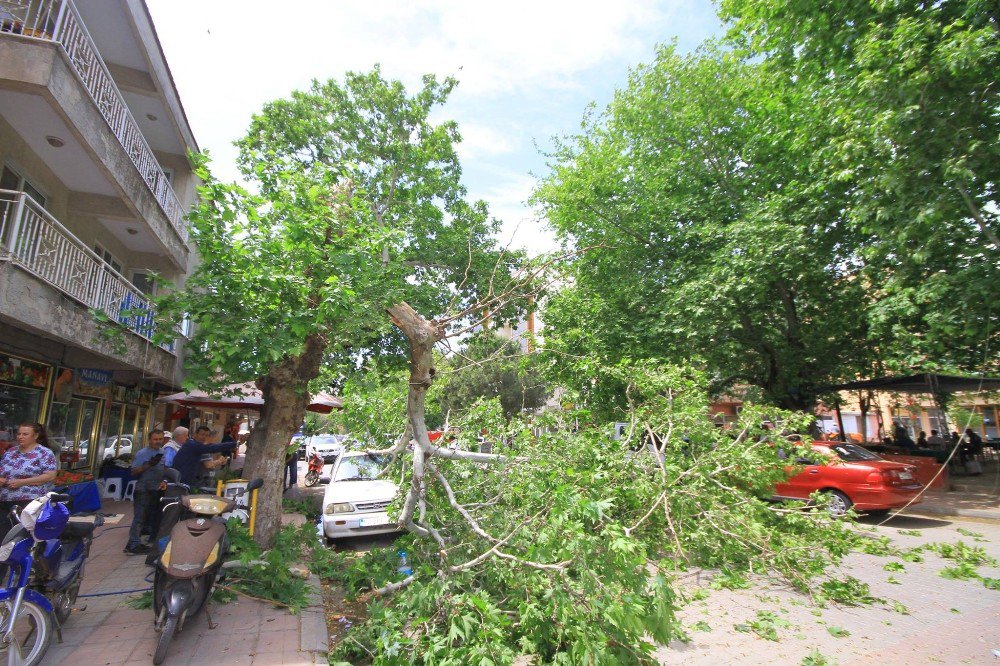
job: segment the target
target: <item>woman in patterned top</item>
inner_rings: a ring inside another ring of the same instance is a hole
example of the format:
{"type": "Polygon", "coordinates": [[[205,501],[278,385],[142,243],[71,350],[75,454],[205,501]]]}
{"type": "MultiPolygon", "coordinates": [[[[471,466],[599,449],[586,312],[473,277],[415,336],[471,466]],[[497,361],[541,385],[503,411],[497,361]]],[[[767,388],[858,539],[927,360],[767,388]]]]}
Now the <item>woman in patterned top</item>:
{"type": "Polygon", "coordinates": [[[17,434],[18,445],[7,450],[0,461],[0,531],[4,537],[13,525],[11,510],[14,506],[23,507],[30,501],[53,490],[57,467],[55,456],[48,446],[48,437],[43,425],[35,423],[26,423],[19,426],[17,434]]]}

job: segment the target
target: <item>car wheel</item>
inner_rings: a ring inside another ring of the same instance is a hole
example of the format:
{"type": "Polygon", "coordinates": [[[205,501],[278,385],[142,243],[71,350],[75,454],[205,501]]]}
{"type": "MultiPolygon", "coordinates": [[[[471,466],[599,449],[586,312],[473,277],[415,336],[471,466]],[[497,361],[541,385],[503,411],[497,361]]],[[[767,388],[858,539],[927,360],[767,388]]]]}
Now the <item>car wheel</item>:
{"type": "Polygon", "coordinates": [[[830,490],[825,492],[829,497],[827,507],[828,512],[834,517],[843,517],[854,504],[846,495],[839,491],[835,490],[830,490]]]}

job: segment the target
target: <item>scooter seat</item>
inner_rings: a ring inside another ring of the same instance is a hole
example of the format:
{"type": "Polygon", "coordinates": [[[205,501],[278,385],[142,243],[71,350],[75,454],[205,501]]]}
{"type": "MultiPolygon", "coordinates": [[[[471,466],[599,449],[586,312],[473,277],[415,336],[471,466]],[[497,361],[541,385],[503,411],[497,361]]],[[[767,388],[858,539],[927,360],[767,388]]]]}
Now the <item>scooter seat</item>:
{"type": "Polygon", "coordinates": [[[79,515],[77,516],[70,516],[63,533],[65,536],[78,537],[86,537],[91,535],[97,526],[103,523],[103,517],[96,515],[79,515]]]}

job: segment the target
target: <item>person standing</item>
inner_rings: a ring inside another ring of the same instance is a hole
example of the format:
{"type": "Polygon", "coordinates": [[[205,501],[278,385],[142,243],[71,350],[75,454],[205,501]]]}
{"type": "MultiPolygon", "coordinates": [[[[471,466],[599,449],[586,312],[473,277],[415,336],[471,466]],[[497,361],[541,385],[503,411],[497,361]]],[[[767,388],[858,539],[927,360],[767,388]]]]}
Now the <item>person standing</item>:
{"type": "Polygon", "coordinates": [[[165,473],[163,445],[165,441],[163,430],[157,429],[150,432],[147,447],[135,454],[132,464],[131,473],[137,480],[133,496],[133,506],[134,512],[128,540],[123,552],[129,555],[141,554],[149,551],[149,547],[140,543],[142,528],[150,522],[154,512],[158,510],[159,496],[159,489],[165,473]]]}
{"type": "Polygon", "coordinates": [[[165,466],[172,467],[174,459],[181,446],[189,438],[189,431],[187,427],[179,426],[172,431],[172,438],[165,442],[163,449],[165,466]]]}
{"type": "Polygon", "coordinates": [[[186,441],[180,448],[173,460],[173,466],[180,474],[181,482],[190,486],[194,484],[202,467],[202,456],[206,454],[219,453],[231,451],[235,446],[235,442],[212,444],[207,443],[212,431],[208,426],[201,426],[196,430],[195,437],[186,441]]]}
{"type": "Polygon", "coordinates": [[[18,428],[16,437],[17,445],[8,449],[0,460],[0,540],[4,537],[14,524],[10,516],[12,508],[17,507],[23,508],[27,503],[53,490],[58,466],[55,457],[50,448],[46,430],[40,423],[23,423],[18,428]]]}
{"type": "Polygon", "coordinates": [[[928,437],[927,442],[928,447],[937,450],[941,450],[945,448],[946,443],[943,437],[941,437],[938,430],[932,428],[930,437],[928,437]]]}

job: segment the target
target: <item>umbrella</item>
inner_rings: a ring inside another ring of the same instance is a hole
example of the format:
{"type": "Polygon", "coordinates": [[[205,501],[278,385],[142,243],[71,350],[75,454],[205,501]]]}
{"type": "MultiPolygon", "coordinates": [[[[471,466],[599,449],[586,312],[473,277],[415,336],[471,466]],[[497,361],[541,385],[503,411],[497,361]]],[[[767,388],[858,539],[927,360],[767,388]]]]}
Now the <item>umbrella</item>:
{"type": "MultiPolygon", "coordinates": [[[[176,393],[158,398],[161,402],[174,402],[185,406],[194,407],[230,409],[239,408],[259,410],[264,403],[262,392],[251,382],[227,385],[217,392],[209,393],[199,390],[176,393]]],[[[343,407],[341,398],[321,392],[312,396],[306,410],[319,413],[326,414],[343,407]]]]}

